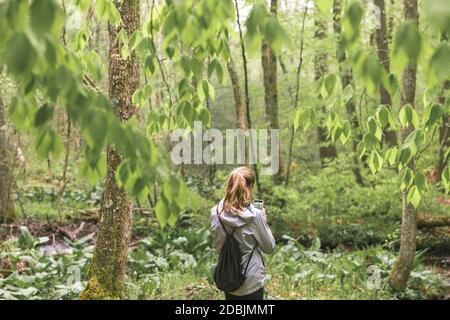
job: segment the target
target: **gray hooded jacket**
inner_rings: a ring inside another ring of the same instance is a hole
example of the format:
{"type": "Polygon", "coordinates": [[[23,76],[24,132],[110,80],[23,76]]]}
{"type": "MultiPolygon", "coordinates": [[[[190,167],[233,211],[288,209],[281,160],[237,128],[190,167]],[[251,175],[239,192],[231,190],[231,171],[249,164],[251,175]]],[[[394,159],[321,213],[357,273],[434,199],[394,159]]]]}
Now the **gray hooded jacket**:
{"type": "Polygon", "coordinates": [[[217,208],[223,222],[229,233],[235,228],[234,236],[240,244],[240,248],[243,255],[242,258],[243,270],[245,269],[252,250],[257,243],[257,247],[253,253],[249,263],[245,281],[239,289],[231,294],[241,296],[250,294],[264,287],[265,271],[261,252],[268,254],[272,253],[275,247],[275,241],[269,226],[266,221],[264,212],[256,208],[251,204],[248,208],[239,215],[231,214],[233,213],[222,212],[223,206],[223,200],[221,200],[218,205],[212,208],[210,217],[211,221],[211,232],[214,238],[216,251],[219,255],[225,239],[226,235],[217,216],[217,208]]]}

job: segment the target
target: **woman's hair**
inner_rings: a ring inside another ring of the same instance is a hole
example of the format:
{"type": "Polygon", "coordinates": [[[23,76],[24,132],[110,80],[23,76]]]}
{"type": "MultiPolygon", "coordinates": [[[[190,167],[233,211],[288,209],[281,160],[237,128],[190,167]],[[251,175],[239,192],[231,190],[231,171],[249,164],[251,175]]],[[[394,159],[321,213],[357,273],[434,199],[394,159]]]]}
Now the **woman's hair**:
{"type": "Polygon", "coordinates": [[[251,189],[254,183],[255,179],[253,171],[247,167],[244,166],[233,169],[229,176],[225,191],[225,196],[223,205],[223,209],[228,212],[235,214],[241,213],[247,206],[251,200],[251,189]]]}

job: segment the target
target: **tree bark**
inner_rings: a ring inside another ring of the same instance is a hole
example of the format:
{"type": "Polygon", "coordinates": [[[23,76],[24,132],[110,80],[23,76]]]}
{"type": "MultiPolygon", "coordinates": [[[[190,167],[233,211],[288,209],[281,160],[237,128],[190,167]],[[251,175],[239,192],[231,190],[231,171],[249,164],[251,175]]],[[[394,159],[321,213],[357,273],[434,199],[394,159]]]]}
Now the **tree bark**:
{"type": "MultiPolygon", "coordinates": [[[[374,4],[380,9],[380,28],[376,29],[376,34],[377,52],[378,58],[388,74],[390,73],[390,69],[389,50],[388,45],[389,37],[387,31],[386,13],[385,6],[385,0],[374,0],[374,4]]],[[[390,95],[388,91],[380,84],[379,90],[380,96],[380,103],[389,107],[390,109],[392,106],[392,100],[390,95]]],[[[384,138],[389,146],[393,146],[397,145],[397,139],[396,132],[388,127],[384,131],[384,138]]]]}
{"type": "MultiPolygon", "coordinates": [[[[439,148],[439,154],[438,175],[438,179],[441,180],[443,170],[444,170],[448,162],[448,156],[445,155],[446,151],[450,148],[450,117],[447,115],[442,115],[442,125],[439,129],[439,139],[440,143],[439,148]]],[[[445,90],[448,90],[450,87],[450,81],[447,80],[444,85],[445,90]]]]}
{"type": "MultiPolygon", "coordinates": [[[[278,104],[277,72],[277,58],[275,53],[270,47],[268,43],[264,41],[261,48],[262,56],[263,81],[265,94],[264,96],[266,117],[269,124],[269,129],[279,129],[278,104]]],[[[270,11],[272,15],[277,16],[278,0],[271,0],[270,5],[270,11]]],[[[282,165],[283,164],[281,147],[280,145],[279,160],[280,167],[278,173],[274,176],[278,179],[281,178],[281,174],[283,170],[282,165]]]]}
{"type": "MultiPolygon", "coordinates": [[[[319,157],[321,161],[327,158],[335,158],[337,155],[336,147],[328,142],[327,141],[327,137],[326,128],[318,125],[317,131],[318,139],[321,146],[319,148],[319,157]]],[[[315,81],[317,81],[328,72],[327,61],[327,54],[324,52],[316,52],[314,59],[314,73],[315,81]]],[[[315,23],[316,30],[314,36],[317,41],[322,42],[326,37],[326,23],[316,18],[315,23]]],[[[324,104],[321,107],[322,112],[326,114],[326,110],[324,104]]]]}
{"type": "MultiPolygon", "coordinates": [[[[236,71],[235,65],[233,60],[231,56],[227,64],[227,67],[231,82],[234,96],[235,103],[236,121],[236,127],[244,131],[247,130],[247,121],[245,112],[245,108],[243,102],[242,90],[241,89],[239,77],[236,71]]],[[[249,160],[249,139],[246,138],[245,147],[245,162],[248,166],[249,160]]]]}
{"type": "MultiPolygon", "coordinates": [[[[103,197],[101,207],[101,214],[98,234],[89,273],[89,281],[87,287],[80,297],[84,299],[108,299],[123,298],[124,292],[124,283],[131,230],[133,206],[125,191],[118,186],[115,180],[115,172],[122,160],[122,155],[109,145],[107,152],[107,158],[108,166],[103,197]]],[[[120,52],[120,44],[116,41],[118,33],[122,27],[126,30],[129,36],[139,28],[140,20],[139,0],[131,0],[123,1],[115,0],[114,3],[121,15],[123,22],[123,26],[115,27],[109,24],[109,95],[116,107],[116,116],[123,121],[128,121],[135,113],[135,108],[132,103],[131,98],[134,92],[138,87],[140,78],[137,57],[133,52],[128,59],[123,59],[120,52]]]]}
{"type": "MultiPolygon", "coordinates": [[[[402,190],[402,215],[401,238],[400,249],[399,254],[394,264],[389,277],[390,283],[393,288],[399,291],[405,291],[412,267],[414,259],[416,247],[417,219],[417,213],[415,207],[411,204],[407,203],[408,190],[402,190]]],[[[414,105],[416,85],[416,64],[409,63],[404,69],[402,83],[401,105],[403,106],[407,104],[414,105]]],[[[418,25],[419,17],[417,0],[404,0],[404,9],[405,19],[410,20],[418,25]]],[[[412,132],[413,128],[410,126],[402,130],[401,136],[403,143],[408,135],[412,132]]],[[[413,159],[408,163],[408,167],[415,171],[415,164],[413,159]]]]}
{"type": "MultiPolygon", "coordinates": [[[[353,139],[352,142],[353,162],[354,162],[353,170],[357,183],[361,185],[363,184],[363,179],[361,174],[360,167],[359,158],[357,154],[357,146],[359,142],[362,139],[359,127],[359,123],[354,100],[350,99],[346,105],[346,111],[348,115],[352,130],[356,135],[356,139],[353,139]]],[[[352,69],[343,69],[344,63],[346,60],[346,56],[345,51],[339,50],[339,46],[337,44],[337,51],[336,53],[339,66],[342,88],[344,89],[352,83],[353,76],[352,69]]],[[[340,0],[334,0],[333,7],[333,23],[334,33],[339,38],[342,30],[341,19],[341,12],[342,12],[340,0]]]]}
{"type": "Polygon", "coordinates": [[[227,67],[231,82],[234,96],[235,103],[236,121],[236,127],[246,131],[247,128],[247,122],[245,112],[245,107],[243,101],[242,90],[240,84],[239,77],[236,71],[235,65],[231,56],[227,64],[227,67]]]}
{"type": "Polygon", "coordinates": [[[2,97],[0,91],[0,221],[6,222],[15,218],[15,210],[12,197],[13,163],[14,152],[8,140],[8,134],[4,117],[4,107],[2,97]]]}
{"type": "MultiPolygon", "coordinates": [[[[450,148],[450,117],[447,115],[442,115],[442,125],[439,130],[439,152],[438,175],[438,179],[441,180],[442,173],[446,166],[448,162],[448,157],[445,156],[446,151],[450,148]]],[[[450,90],[450,80],[446,80],[443,86],[442,91],[439,97],[439,103],[443,105],[445,102],[446,91],[450,90]]],[[[448,41],[448,34],[443,31],[441,38],[441,42],[445,42],[448,41]]]]}

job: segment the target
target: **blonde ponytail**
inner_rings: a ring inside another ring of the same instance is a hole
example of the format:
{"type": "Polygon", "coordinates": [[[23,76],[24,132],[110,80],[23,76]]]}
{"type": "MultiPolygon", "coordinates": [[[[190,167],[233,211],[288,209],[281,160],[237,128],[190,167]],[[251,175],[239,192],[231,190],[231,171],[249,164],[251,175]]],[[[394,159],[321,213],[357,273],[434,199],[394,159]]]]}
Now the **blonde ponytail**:
{"type": "Polygon", "coordinates": [[[249,168],[245,167],[239,167],[231,171],[229,176],[225,191],[226,193],[223,206],[224,210],[234,214],[238,214],[242,212],[247,206],[251,200],[251,190],[255,180],[253,172],[249,168]]]}

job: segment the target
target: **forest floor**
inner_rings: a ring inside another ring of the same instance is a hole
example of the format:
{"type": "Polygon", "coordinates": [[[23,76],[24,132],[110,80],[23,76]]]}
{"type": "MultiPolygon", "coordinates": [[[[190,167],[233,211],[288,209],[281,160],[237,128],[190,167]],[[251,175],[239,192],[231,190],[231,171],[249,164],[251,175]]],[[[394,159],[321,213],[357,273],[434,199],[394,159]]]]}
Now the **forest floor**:
{"type": "MultiPolygon", "coordinates": [[[[17,221],[6,224],[0,224],[0,228],[4,231],[0,234],[0,240],[5,241],[9,239],[20,238],[23,227],[27,228],[32,236],[39,239],[47,238],[48,240],[39,244],[36,248],[47,256],[71,254],[72,250],[67,240],[71,242],[86,238],[90,239],[84,245],[95,245],[95,236],[98,230],[97,223],[97,219],[90,211],[90,216],[59,222],[35,222],[27,220],[17,221]]],[[[220,298],[215,289],[204,277],[200,277],[196,278],[190,274],[180,273],[173,276],[180,276],[180,282],[173,285],[174,279],[165,279],[166,285],[170,287],[165,289],[163,294],[155,294],[150,297],[155,299],[188,298],[199,299],[198,293],[202,299],[203,291],[209,292],[208,295],[214,298],[220,298]]],[[[441,298],[446,300],[450,300],[450,256],[430,254],[425,257],[423,261],[424,265],[441,274],[447,283],[448,290],[441,298]]],[[[14,266],[10,265],[0,264],[0,278],[10,274],[9,270],[17,269],[19,271],[25,268],[26,262],[19,259],[14,266]]],[[[135,250],[141,240],[145,239],[145,236],[133,234],[130,246],[130,251],[135,250]]],[[[348,252],[354,252],[357,248],[342,246],[338,247],[348,252]]],[[[277,299],[280,298],[268,290],[271,298],[277,299]]],[[[295,298],[292,291],[289,298],[295,298]]]]}

